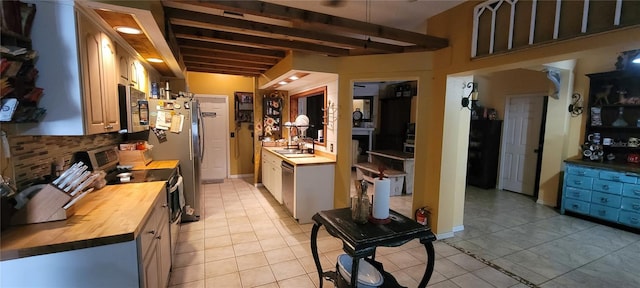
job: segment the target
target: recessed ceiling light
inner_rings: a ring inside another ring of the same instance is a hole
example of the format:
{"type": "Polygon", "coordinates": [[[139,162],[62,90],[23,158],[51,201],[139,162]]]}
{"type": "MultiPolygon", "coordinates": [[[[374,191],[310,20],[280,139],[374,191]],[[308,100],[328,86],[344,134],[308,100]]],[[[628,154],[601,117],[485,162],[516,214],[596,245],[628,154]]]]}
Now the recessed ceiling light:
{"type": "Polygon", "coordinates": [[[639,64],[640,64],[640,52],[632,61],[632,63],[639,64]]]}
{"type": "Polygon", "coordinates": [[[277,84],[284,85],[285,85],[289,83],[285,81],[281,81],[277,84]]]}
{"type": "Polygon", "coordinates": [[[117,26],[113,28],[120,33],[129,34],[137,35],[142,34],[142,31],[139,29],[131,27],[125,26],[117,26]]]}
{"type": "Polygon", "coordinates": [[[288,78],[291,80],[297,80],[300,78],[295,75],[292,76],[288,78]]]}
{"type": "Polygon", "coordinates": [[[162,63],[165,62],[161,59],[157,58],[148,58],[146,59],[148,62],[157,63],[162,63]]]}

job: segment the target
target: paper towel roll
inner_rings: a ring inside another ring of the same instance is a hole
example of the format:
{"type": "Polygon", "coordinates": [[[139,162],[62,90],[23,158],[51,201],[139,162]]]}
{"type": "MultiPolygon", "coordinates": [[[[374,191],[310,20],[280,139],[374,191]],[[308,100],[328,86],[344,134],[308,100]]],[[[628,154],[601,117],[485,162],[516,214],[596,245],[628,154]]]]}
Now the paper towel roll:
{"type": "Polygon", "coordinates": [[[390,189],[390,180],[387,178],[381,180],[377,177],[374,182],[374,186],[373,211],[372,216],[376,219],[387,219],[389,216],[390,189]]]}

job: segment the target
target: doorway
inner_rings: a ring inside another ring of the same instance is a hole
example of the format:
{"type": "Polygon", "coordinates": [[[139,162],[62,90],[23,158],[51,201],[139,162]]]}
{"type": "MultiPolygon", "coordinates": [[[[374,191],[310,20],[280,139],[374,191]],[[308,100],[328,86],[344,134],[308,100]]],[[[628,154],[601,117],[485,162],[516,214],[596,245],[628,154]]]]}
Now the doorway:
{"type": "MultiPolygon", "coordinates": [[[[361,162],[384,163],[386,170],[405,173],[399,189],[395,189],[390,200],[390,208],[408,217],[413,217],[412,207],[413,197],[413,163],[415,130],[409,127],[415,127],[417,95],[417,80],[391,80],[390,81],[354,82],[352,87],[353,95],[352,111],[354,115],[352,125],[352,163],[367,164],[361,162]],[[372,157],[367,151],[377,150],[372,157]],[[405,150],[408,146],[411,150],[405,150]]],[[[361,167],[352,169],[351,196],[356,194],[354,180],[360,180],[356,171],[367,165],[357,165],[361,167]]],[[[371,197],[374,190],[373,186],[370,182],[368,193],[371,197]]]]}
{"type": "Polygon", "coordinates": [[[540,141],[541,137],[542,121],[544,117],[544,111],[545,96],[541,95],[517,95],[507,97],[505,108],[504,135],[502,144],[503,150],[501,156],[499,189],[506,190],[532,196],[536,193],[536,179],[539,168],[539,157],[541,154],[542,143],[540,141]]]}
{"type": "Polygon", "coordinates": [[[229,135],[228,126],[228,97],[217,95],[197,95],[200,105],[203,124],[203,134],[202,132],[204,153],[201,166],[202,183],[219,183],[228,177],[228,167],[229,159],[227,135],[229,135]]]}

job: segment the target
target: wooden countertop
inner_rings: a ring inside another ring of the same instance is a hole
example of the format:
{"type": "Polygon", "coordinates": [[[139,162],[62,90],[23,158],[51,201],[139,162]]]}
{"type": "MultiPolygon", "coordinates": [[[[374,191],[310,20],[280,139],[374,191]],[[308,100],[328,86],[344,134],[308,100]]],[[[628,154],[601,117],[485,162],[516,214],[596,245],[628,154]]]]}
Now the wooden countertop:
{"type": "Polygon", "coordinates": [[[2,240],[0,244],[0,260],[7,260],[92,247],[130,241],[135,239],[140,233],[144,223],[151,213],[153,204],[158,197],[166,197],[165,182],[132,183],[117,185],[109,185],[97,191],[90,193],[78,203],[77,212],[66,220],[11,227],[2,232],[2,240]]]}
{"type": "Polygon", "coordinates": [[[599,168],[603,168],[610,169],[622,172],[626,172],[640,174],[640,164],[630,163],[623,160],[609,161],[605,161],[601,162],[597,161],[583,160],[582,157],[576,157],[574,158],[570,158],[565,160],[565,162],[570,163],[592,167],[599,168]]]}
{"type": "Polygon", "coordinates": [[[159,169],[172,169],[177,167],[179,163],[179,160],[153,160],[153,161],[146,165],[141,165],[141,164],[133,166],[132,170],[138,170],[159,169]]]}
{"type": "Polygon", "coordinates": [[[370,151],[365,151],[370,154],[384,157],[399,160],[413,160],[414,158],[414,154],[412,153],[408,153],[400,151],[392,150],[374,150],[370,151]]]}
{"type": "Polygon", "coordinates": [[[332,158],[332,154],[324,153],[320,151],[316,151],[313,157],[288,157],[273,151],[276,150],[286,149],[282,147],[263,147],[263,149],[268,151],[289,163],[293,165],[306,165],[329,164],[335,164],[336,160],[334,155],[332,158]]]}

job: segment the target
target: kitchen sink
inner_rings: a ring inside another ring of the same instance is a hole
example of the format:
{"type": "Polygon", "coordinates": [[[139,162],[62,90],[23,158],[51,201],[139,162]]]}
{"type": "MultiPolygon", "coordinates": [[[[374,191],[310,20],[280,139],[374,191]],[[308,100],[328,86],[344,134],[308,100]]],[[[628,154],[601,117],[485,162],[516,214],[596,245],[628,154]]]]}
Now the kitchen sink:
{"type": "Polygon", "coordinates": [[[314,154],[308,153],[302,150],[296,149],[283,149],[279,150],[272,150],[277,153],[278,153],[287,157],[293,158],[310,157],[314,157],[314,154]]]}

